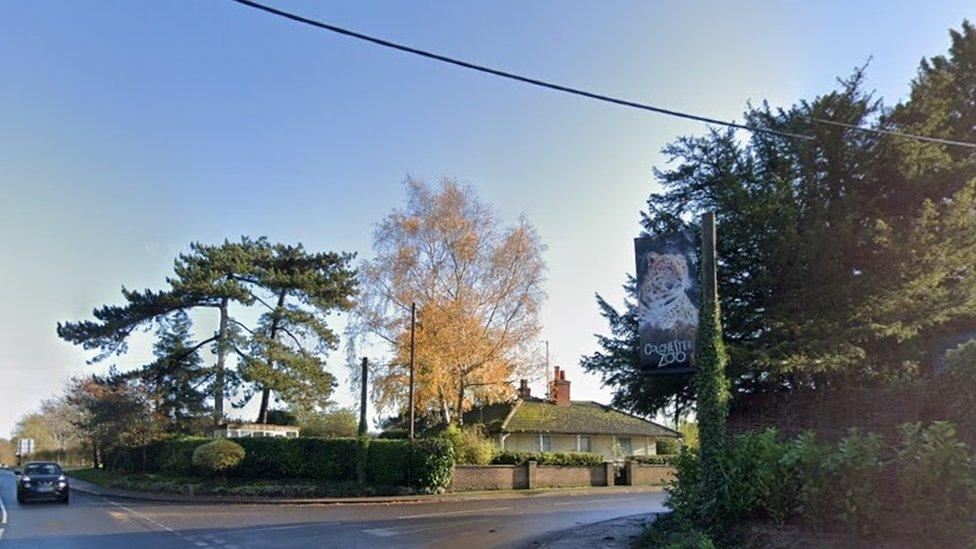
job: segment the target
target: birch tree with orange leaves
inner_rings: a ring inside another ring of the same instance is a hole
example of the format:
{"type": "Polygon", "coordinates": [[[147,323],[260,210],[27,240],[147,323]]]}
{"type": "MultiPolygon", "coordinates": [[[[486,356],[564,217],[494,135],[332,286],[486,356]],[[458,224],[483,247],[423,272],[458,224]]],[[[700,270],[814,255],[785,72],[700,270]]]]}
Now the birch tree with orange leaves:
{"type": "Polygon", "coordinates": [[[389,214],[378,225],[373,236],[375,257],[360,268],[361,290],[354,326],[360,335],[374,335],[390,346],[390,360],[374,367],[373,397],[379,409],[396,413],[408,413],[410,333],[410,306],[415,302],[418,310],[415,337],[415,404],[417,414],[448,423],[460,423],[463,412],[473,405],[511,398],[515,379],[533,376],[542,370],[535,341],[540,329],[539,313],[546,296],[543,287],[546,267],[542,257],[544,248],[533,226],[523,217],[512,226],[503,226],[494,208],[479,199],[473,187],[446,178],[434,186],[408,177],[406,206],[389,214]]]}

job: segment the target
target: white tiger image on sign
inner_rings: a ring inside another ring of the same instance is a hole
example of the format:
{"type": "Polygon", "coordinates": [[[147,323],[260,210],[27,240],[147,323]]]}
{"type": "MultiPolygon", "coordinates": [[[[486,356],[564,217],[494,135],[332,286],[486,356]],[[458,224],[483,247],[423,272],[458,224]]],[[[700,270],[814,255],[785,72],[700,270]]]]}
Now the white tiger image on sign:
{"type": "Polygon", "coordinates": [[[635,252],[637,264],[637,285],[641,367],[649,373],[684,373],[693,371],[698,322],[700,293],[698,279],[697,257],[693,231],[686,231],[658,238],[635,238],[635,252]]]}

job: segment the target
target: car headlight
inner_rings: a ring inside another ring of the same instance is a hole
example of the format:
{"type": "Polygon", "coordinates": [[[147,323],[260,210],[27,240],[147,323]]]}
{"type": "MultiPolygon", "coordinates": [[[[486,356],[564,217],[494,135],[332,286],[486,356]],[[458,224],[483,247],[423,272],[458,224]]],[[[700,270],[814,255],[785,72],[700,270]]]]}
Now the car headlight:
{"type": "Polygon", "coordinates": [[[63,481],[60,481],[59,483],[59,487],[62,488],[63,488],[67,487],[67,483],[63,481]]]}
{"type": "Polygon", "coordinates": [[[65,474],[64,476],[63,474],[59,476],[58,481],[60,482],[64,482],[67,480],[65,474]]]}
{"type": "Polygon", "coordinates": [[[21,477],[21,482],[26,483],[24,484],[30,483],[31,480],[30,477],[25,475],[21,477]]]}

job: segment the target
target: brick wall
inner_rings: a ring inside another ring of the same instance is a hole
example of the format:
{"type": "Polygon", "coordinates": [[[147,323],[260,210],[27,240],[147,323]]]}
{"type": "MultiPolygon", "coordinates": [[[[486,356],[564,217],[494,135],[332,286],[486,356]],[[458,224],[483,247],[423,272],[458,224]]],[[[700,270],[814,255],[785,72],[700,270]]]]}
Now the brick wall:
{"type": "Polygon", "coordinates": [[[580,467],[558,466],[541,466],[536,466],[535,477],[535,488],[579,487],[584,486],[607,486],[607,477],[605,465],[580,467]]]}
{"type": "MultiPolygon", "coordinates": [[[[613,485],[613,465],[609,463],[593,466],[543,466],[532,463],[520,465],[456,465],[450,488],[453,491],[526,489],[531,488],[558,488],[600,486],[613,485]]],[[[669,466],[649,465],[640,465],[633,462],[628,462],[625,478],[628,485],[643,486],[662,485],[674,475],[674,468],[669,466]]]]}
{"type": "Polygon", "coordinates": [[[651,465],[639,464],[635,462],[627,462],[627,479],[629,484],[633,486],[647,486],[662,485],[673,479],[676,473],[675,468],[671,466],[659,465],[651,465]]]}
{"type": "Polygon", "coordinates": [[[523,489],[528,487],[528,474],[526,465],[457,465],[455,469],[450,488],[453,491],[482,490],[500,490],[523,489]]]}

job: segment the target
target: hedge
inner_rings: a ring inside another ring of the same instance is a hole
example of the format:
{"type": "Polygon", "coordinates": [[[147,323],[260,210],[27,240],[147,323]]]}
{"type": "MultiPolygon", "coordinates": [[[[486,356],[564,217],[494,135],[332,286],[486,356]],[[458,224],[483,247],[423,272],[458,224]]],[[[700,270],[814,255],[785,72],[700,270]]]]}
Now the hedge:
{"type": "MultiPolygon", "coordinates": [[[[238,438],[233,440],[245,450],[244,457],[237,466],[226,472],[230,476],[256,479],[265,478],[308,478],[322,480],[358,480],[357,459],[360,442],[351,438],[238,438]]],[[[365,480],[377,484],[392,486],[414,486],[422,490],[435,491],[446,487],[450,482],[454,464],[453,449],[448,441],[440,439],[396,440],[373,439],[368,441],[365,456],[365,480]]],[[[199,473],[193,466],[192,456],[196,448],[214,440],[206,438],[182,438],[155,442],[143,447],[112,452],[111,468],[130,471],[157,472],[173,476],[191,476],[199,473]]]]}
{"type": "Polygon", "coordinates": [[[447,487],[450,482],[455,462],[453,448],[449,440],[437,438],[426,438],[413,441],[393,439],[375,439],[370,441],[368,446],[366,475],[369,480],[377,484],[400,485],[412,485],[427,491],[437,491],[447,487]]]}
{"type": "Polygon", "coordinates": [[[369,441],[367,455],[366,476],[369,481],[379,484],[388,485],[406,485],[408,481],[409,455],[409,441],[398,439],[375,439],[369,441]]]}
{"type": "Polygon", "coordinates": [[[627,459],[630,461],[634,461],[641,464],[650,465],[674,465],[678,456],[677,454],[663,454],[665,455],[633,456],[627,459]]]}
{"type": "Polygon", "coordinates": [[[538,465],[569,466],[591,466],[603,464],[605,460],[603,456],[598,454],[581,452],[534,452],[502,451],[494,456],[492,464],[523,464],[529,461],[536,461],[538,465]]]}

